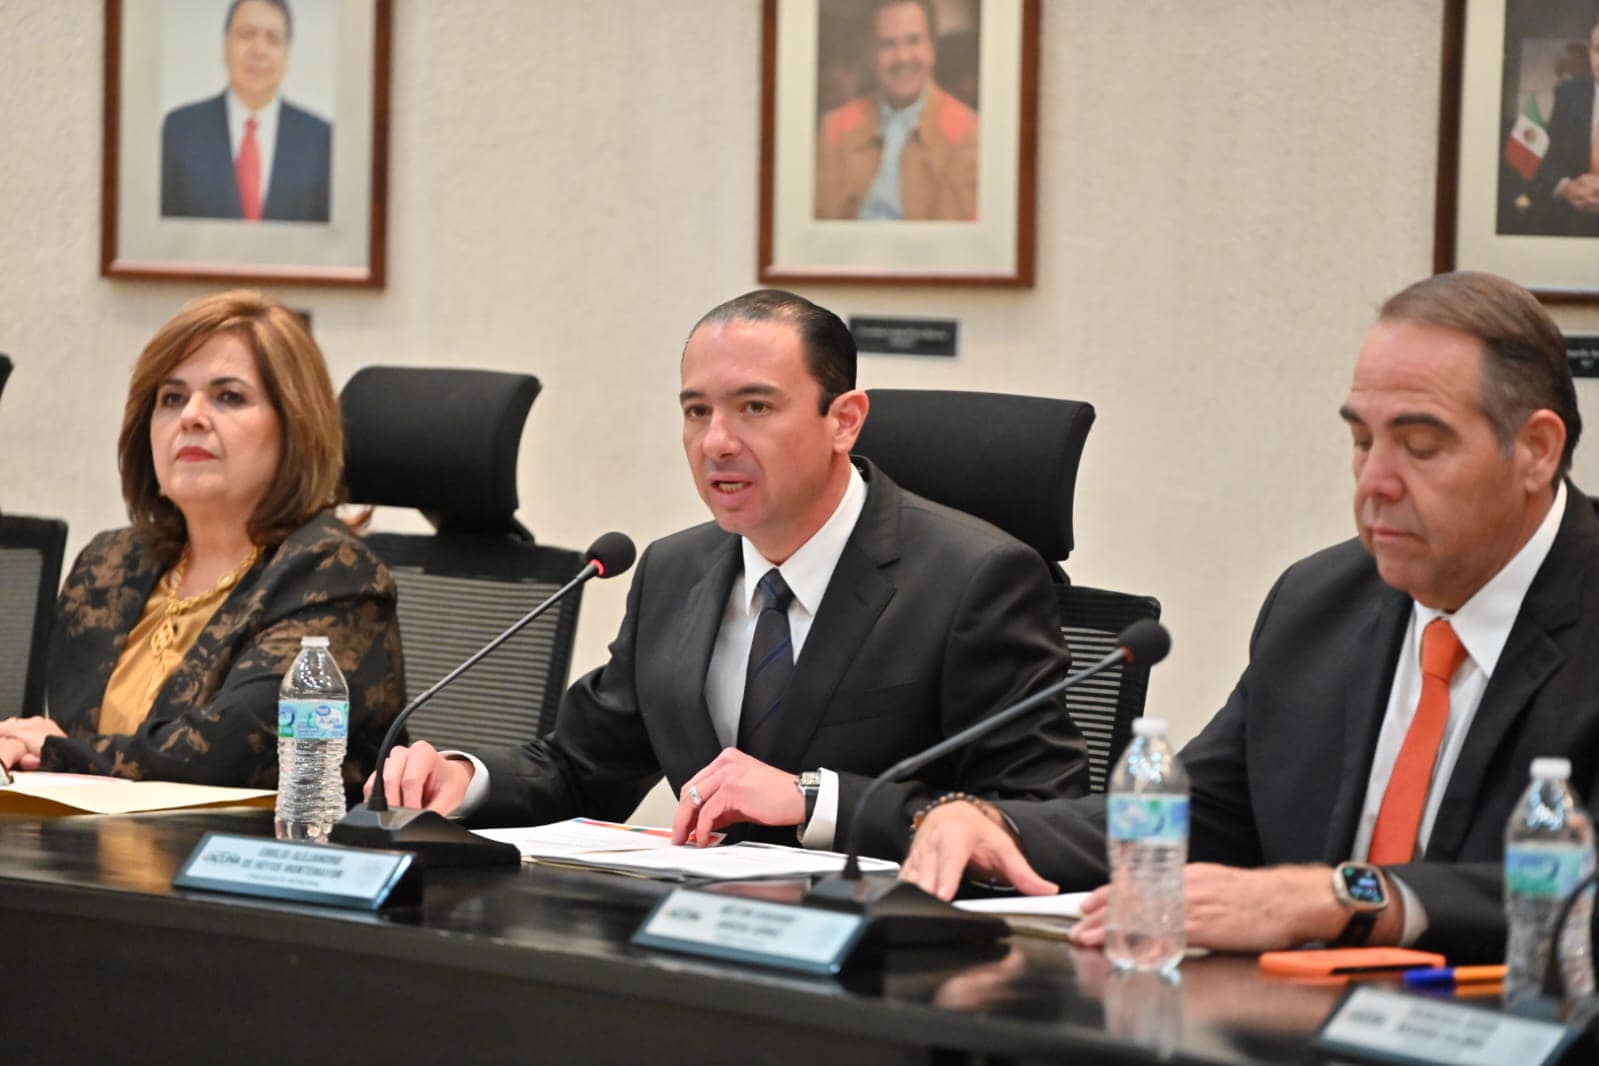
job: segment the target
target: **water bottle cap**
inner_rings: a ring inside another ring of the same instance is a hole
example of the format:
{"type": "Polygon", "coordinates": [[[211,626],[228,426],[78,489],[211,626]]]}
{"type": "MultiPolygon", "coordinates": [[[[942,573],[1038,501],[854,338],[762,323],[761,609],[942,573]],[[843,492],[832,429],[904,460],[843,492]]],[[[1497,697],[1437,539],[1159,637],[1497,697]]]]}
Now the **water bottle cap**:
{"type": "Polygon", "coordinates": [[[301,648],[327,648],[329,645],[329,638],[325,636],[303,636],[301,639],[301,648]]]}
{"type": "Polygon", "coordinates": [[[1534,759],[1531,764],[1531,777],[1535,779],[1552,779],[1565,780],[1569,778],[1571,771],[1571,761],[1566,758],[1545,757],[1534,759]]]}
{"type": "Polygon", "coordinates": [[[1164,718],[1154,717],[1141,717],[1133,720],[1132,731],[1135,737],[1165,736],[1168,727],[1167,722],[1164,718]]]}

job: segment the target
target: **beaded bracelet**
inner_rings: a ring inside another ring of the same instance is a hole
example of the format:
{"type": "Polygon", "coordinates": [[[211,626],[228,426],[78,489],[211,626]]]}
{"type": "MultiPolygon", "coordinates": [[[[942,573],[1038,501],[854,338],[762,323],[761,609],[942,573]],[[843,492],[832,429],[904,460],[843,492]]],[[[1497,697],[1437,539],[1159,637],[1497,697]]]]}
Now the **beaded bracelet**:
{"type": "Polygon", "coordinates": [[[944,793],[917,811],[913,817],[910,827],[910,833],[913,837],[918,832],[926,818],[935,810],[947,804],[955,802],[966,802],[975,806],[984,816],[993,820],[1004,817],[989,801],[962,791],[953,791],[944,793]]]}

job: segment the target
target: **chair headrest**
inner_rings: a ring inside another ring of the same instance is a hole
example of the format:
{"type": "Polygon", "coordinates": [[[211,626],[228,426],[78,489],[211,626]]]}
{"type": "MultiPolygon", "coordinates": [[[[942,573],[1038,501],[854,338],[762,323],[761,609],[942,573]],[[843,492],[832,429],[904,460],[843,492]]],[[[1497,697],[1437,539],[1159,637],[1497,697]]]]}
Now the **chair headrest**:
{"type": "Polygon", "coordinates": [[[519,530],[515,515],[518,504],[516,473],[519,444],[527,416],[541,386],[532,375],[479,370],[380,366],[363,368],[350,379],[339,396],[346,429],[346,481],[352,503],[415,508],[425,513],[440,531],[497,533],[519,530]]]}
{"type": "Polygon", "coordinates": [[[870,411],[853,451],[872,460],[901,486],[917,494],[982,518],[1034,548],[1047,560],[1064,561],[1073,549],[1072,515],[1075,481],[1084,442],[1095,417],[1094,407],[1086,402],[1026,396],[960,391],[869,389],[870,411]]]}

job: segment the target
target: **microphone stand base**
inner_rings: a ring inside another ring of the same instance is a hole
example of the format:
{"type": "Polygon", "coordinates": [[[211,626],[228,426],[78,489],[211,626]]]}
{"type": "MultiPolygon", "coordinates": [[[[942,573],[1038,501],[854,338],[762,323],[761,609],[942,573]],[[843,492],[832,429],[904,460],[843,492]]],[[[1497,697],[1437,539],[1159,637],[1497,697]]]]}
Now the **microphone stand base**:
{"type": "Polygon", "coordinates": [[[515,867],[521,863],[520,851],[514,846],[480,837],[435,811],[401,808],[373,811],[363,804],[353,807],[332,829],[329,836],[330,843],[363,848],[409,851],[415,853],[419,862],[428,868],[465,867],[515,867]]]}
{"type": "Polygon", "coordinates": [[[973,946],[987,944],[1011,934],[1007,922],[994,916],[963,911],[906,882],[882,878],[847,879],[835,876],[819,883],[806,897],[807,904],[862,915],[867,925],[862,941],[885,947],[908,946],[973,946]]]}

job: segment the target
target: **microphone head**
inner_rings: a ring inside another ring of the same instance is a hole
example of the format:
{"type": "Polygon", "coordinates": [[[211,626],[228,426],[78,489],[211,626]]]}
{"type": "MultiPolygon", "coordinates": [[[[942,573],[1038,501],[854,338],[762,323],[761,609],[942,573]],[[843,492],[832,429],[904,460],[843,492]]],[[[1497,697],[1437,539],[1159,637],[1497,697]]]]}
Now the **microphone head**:
{"type": "Polygon", "coordinates": [[[586,560],[595,564],[598,569],[597,577],[605,578],[614,577],[627,571],[633,564],[636,558],[636,548],[634,542],[627,535],[620,532],[612,531],[601,535],[590,546],[585,554],[586,560]]]}
{"type": "Polygon", "coordinates": [[[1152,666],[1166,657],[1171,647],[1171,638],[1168,630],[1158,622],[1148,619],[1141,619],[1126,627],[1117,638],[1117,645],[1126,652],[1128,661],[1144,666],[1152,666]]]}

